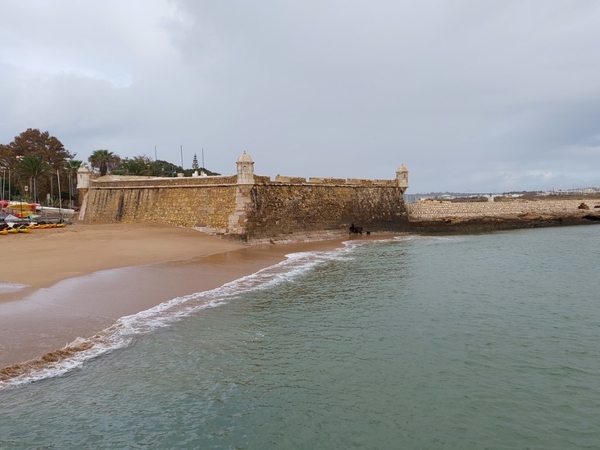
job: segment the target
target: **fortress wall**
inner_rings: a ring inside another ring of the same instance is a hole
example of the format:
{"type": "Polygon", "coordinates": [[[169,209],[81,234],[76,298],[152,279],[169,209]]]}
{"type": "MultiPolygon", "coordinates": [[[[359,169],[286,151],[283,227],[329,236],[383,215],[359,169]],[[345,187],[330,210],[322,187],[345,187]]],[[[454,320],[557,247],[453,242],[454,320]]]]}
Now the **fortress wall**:
{"type": "MultiPolygon", "coordinates": [[[[246,186],[230,185],[213,185],[195,186],[189,183],[181,186],[149,186],[148,180],[139,180],[147,186],[133,186],[129,180],[97,183],[89,191],[84,220],[99,222],[132,222],[159,223],[190,227],[198,227],[207,233],[227,234],[250,240],[310,232],[334,231],[346,233],[351,223],[370,231],[401,231],[407,229],[408,221],[401,191],[398,187],[310,184],[296,185],[270,182],[246,186]]],[[[268,180],[267,176],[258,179],[268,180]]]]}
{"type": "Polygon", "coordinates": [[[282,240],[310,235],[347,233],[351,224],[369,231],[406,231],[409,225],[401,188],[395,180],[379,180],[320,178],[285,177],[278,175],[274,182],[267,176],[253,175],[251,162],[246,156],[238,161],[238,173],[251,173],[250,177],[229,176],[170,178],[124,176],[108,176],[95,180],[90,180],[86,203],[82,208],[83,219],[95,222],[129,222],[158,223],[198,228],[205,232],[254,241],[267,240],[273,237],[282,240]]]}
{"type": "Polygon", "coordinates": [[[310,184],[302,185],[279,184],[256,184],[251,190],[251,206],[248,212],[247,233],[248,239],[258,239],[268,237],[279,237],[295,233],[335,230],[346,232],[351,223],[363,227],[365,231],[382,231],[405,230],[408,225],[402,194],[398,187],[363,187],[340,185],[310,184]]]}
{"type": "Polygon", "coordinates": [[[162,187],[131,187],[131,181],[125,182],[111,182],[110,187],[97,188],[97,183],[88,192],[88,200],[84,220],[103,222],[133,222],[158,223],[190,227],[203,227],[207,232],[218,233],[225,233],[228,226],[228,218],[235,211],[236,185],[212,185],[208,183],[202,186],[193,186],[189,185],[162,187]]]}
{"type": "Polygon", "coordinates": [[[426,202],[406,205],[411,220],[433,220],[448,217],[475,218],[511,216],[525,214],[548,215],[564,215],[577,214],[584,211],[577,208],[581,203],[585,203],[589,206],[590,210],[594,210],[594,205],[600,203],[600,201],[583,198],[563,200],[558,199],[538,200],[520,200],[496,202],[440,203],[432,203],[426,202]]]}

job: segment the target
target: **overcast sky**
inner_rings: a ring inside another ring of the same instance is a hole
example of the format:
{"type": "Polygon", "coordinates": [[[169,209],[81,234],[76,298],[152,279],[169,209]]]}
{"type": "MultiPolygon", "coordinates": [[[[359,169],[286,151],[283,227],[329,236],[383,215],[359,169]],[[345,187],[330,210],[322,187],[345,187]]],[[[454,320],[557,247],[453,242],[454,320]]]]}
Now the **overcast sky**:
{"type": "Polygon", "coordinates": [[[254,158],[256,174],[369,178],[393,178],[401,163],[410,169],[410,193],[437,191],[490,192],[600,186],[600,1],[416,0],[258,0],[101,0],[2,0],[0,4],[0,143],[6,144],[27,128],[38,128],[57,137],[79,159],[86,160],[94,149],[107,149],[123,157],[142,155],[167,160],[181,165],[181,145],[186,169],[191,167],[193,155],[204,152],[206,168],[226,174],[235,173],[235,161],[244,149],[254,158]]]}

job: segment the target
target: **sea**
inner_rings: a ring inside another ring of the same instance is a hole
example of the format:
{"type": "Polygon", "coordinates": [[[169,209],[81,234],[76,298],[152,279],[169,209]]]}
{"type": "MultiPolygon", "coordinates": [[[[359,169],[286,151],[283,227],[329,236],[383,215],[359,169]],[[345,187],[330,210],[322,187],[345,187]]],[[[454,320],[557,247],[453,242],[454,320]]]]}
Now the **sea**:
{"type": "Polygon", "coordinates": [[[464,236],[399,236],[377,240],[351,240],[338,250],[290,254],[285,261],[214,290],[174,299],[150,310],[120,319],[86,350],[54,366],[0,385],[0,449],[265,449],[600,449],[600,225],[510,231],[464,236]]]}

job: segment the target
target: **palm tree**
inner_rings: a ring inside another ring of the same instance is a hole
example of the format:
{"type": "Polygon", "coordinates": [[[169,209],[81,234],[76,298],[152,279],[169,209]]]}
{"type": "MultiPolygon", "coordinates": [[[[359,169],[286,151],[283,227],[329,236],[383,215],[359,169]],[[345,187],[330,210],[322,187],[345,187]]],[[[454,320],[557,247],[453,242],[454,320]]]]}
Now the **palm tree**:
{"type": "Polygon", "coordinates": [[[122,162],[120,167],[126,175],[132,175],[143,176],[151,174],[151,162],[148,157],[142,156],[138,156],[130,159],[126,157],[122,162]]]}
{"type": "Polygon", "coordinates": [[[94,151],[91,155],[88,160],[93,168],[99,170],[100,176],[104,176],[114,168],[117,167],[120,162],[120,157],[105,149],[100,149],[94,151]]]}
{"type": "Polygon", "coordinates": [[[69,207],[71,208],[73,207],[72,200],[75,191],[77,171],[83,163],[82,161],[73,159],[68,159],[65,164],[65,168],[69,176],[69,207]]]}
{"type": "Polygon", "coordinates": [[[30,179],[30,184],[33,180],[33,199],[34,203],[37,203],[37,190],[36,181],[39,176],[49,172],[50,166],[40,158],[33,156],[26,156],[20,159],[19,166],[19,172],[21,175],[30,179]]]}

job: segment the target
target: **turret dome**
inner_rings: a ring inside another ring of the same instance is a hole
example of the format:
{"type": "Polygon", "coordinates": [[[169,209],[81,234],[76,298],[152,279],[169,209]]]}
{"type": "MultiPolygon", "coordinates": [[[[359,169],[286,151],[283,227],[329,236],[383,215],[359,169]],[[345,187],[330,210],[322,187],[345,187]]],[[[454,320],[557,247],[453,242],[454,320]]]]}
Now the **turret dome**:
{"type": "Polygon", "coordinates": [[[245,150],[244,150],[242,155],[238,158],[237,162],[253,162],[252,158],[247,154],[245,150]]]}

